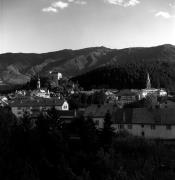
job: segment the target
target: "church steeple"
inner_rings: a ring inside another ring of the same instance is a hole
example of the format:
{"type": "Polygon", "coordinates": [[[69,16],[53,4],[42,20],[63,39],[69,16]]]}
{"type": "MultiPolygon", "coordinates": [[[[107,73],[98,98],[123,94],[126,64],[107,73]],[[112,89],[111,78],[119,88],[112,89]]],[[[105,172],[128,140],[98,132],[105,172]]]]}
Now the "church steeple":
{"type": "Polygon", "coordinates": [[[40,79],[38,75],[37,85],[37,89],[40,89],[41,88],[40,79]]]}
{"type": "Polygon", "coordinates": [[[149,73],[147,73],[147,77],[146,88],[149,89],[151,88],[151,83],[149,73]]]}

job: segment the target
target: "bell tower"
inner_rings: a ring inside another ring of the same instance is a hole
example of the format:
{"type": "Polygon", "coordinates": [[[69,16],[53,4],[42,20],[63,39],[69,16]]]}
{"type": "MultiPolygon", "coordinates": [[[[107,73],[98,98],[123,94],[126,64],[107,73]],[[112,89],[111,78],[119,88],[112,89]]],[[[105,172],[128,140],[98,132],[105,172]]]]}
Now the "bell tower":
{"type": "Polygon", "coordinates": [[[151,83],[149,73],[147,73],[147,77],[146,88],[149,89],[151,88],[151,83]]]}
{"type": "Polygon", "coordinates": [[[37,85],[37,89],[40,89],[41,87],[41,85],[39,76],[38,75],[37,85]]]}

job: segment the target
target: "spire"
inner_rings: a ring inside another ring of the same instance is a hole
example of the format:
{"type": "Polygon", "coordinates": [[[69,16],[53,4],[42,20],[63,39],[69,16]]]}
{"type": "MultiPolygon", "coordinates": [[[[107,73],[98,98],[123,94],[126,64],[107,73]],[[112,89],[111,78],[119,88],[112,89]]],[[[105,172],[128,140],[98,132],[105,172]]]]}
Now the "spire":
{"type": "Polygon", "coordinates": [[[42,88],[41,87],[39,75],[38,75],[37,88],[38,89],[42,88]]]}
{"type": "Polygon", "coordinates": [[[149,89],[151,88],[151,83],[149,73],[147,73],[147,77],[146,88],[149,89]]]}

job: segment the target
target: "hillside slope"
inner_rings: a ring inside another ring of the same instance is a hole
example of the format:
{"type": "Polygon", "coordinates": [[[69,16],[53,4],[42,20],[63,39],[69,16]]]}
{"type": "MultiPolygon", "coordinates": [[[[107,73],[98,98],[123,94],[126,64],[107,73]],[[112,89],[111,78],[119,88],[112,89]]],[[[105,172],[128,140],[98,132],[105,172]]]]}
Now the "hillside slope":
{"type": "Polygon", "coordinates": [[[113,52],[115,55],[108,61],[106,66],[100,67],[95,69],[91,71],[80,75],[71,79],[74,81],[78,81],[80,85],[86,89],[97,88],[115,88],[119,89],[128,88],[136,88],[140,89],[146,87],[146,81],[147,73],[149,73],[151,77],[152,86],[158,88],[166,88],[170,90],[175,90],[175,47],[171,45],[164,45],[150,48],[137,48],[123,49],[116,53],[113,52]]]}
{"type": "Polygon", "coordinates": [[[31,77],[32,76],[38,73],[41,75],[47,75],[49,71],[54,70],[60,71],[62,73],[66,76],[71,77],[92,69],[96,67],[101,64],[100,61],[102,56],[106,55],[111,50],[103,47],[98,47],[100,48],[90,48],[79,50],[74,51],[72,50],[65,50],[54,52],[39,54],[33,54],[15,53],[11,53],[1,54],[0,57],[0,81],[11,84],[21,84],[27,82],[31,77]]]}
{"type": "Polygon", "coordinates": [[[115,49],[111,49],[103,47],[98,47],[88,48],[77,50],[63,50],[54,52],[39,54],[12,53],[0,54],[0,82],[8,84],[21,84],[25,83],[30,80],[31,76],[32,76],[38,73],[43,76],[48,75],[48,71],[55,70],[59,71],[68,77],[72,77],[79,76],[84,73],[92,71],[96,69],[108,66],[114,66],[112,67],[120,66],[124,66],[129,63],[136,64],[142,64],[152,62],[166,62],[171,64],[175,62],[175,46],[171,45],[161,45],[161,46],[146,48],[128,48],[119,50],[115,49]]]}

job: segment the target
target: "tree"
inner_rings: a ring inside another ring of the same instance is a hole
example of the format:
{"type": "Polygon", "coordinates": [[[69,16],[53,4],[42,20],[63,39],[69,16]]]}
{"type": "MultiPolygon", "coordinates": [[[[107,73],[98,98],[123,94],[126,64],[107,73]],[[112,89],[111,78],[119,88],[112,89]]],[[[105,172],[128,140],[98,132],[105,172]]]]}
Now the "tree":
{"type": "Polygon", "coordinates": [[[81,107],[81,95],[79,94],[74,94],[70,96],[68,100],[70,107],[70,109],[79,109],[77,108],[81,107]]]}
{"type": "Polygon", "coordinates": [[[59,117],[60,119],[60,114],[58,110],[55,109],[55,107],[52,107],[49,111],[48,109],[46,116],[48,116],[49,122],[49,124],[50,128],[55,129],[56,128],[61,129],[62,127],[63,122],[61,121],[60,121],[59,117]]]}
{"type": "Polygon", "coordinates": [[[98,145],[97,128],[96,130],[95,123],[94,124],[93,119],[90,117],[88,117],[86,121],[85,119],[84,121],[81,133],[82,143],[85,151],[93,152],[94,151],[97,149],[98,145]]]}
{"type": "Polygon", "coordinates": [[[105,93],[102,91],[98,92],[96,92],[93,94],[93,98],[94,102],[92,103],[97,104],[104,104],[104,103],[106,99],[105,93]]]}
{"type": "Polygon", "coordinates": [[[112,142],[113,134],[114,136],[113,128],[111,127],[112,123],[111,119],[111,115],[109,111],[107,111],[107,112],[104,119],[104,125],[102,129],[101,136],[101,140],[103,147],[104,145],[105,150],[107,150],[110,146],[112,142]]]}

